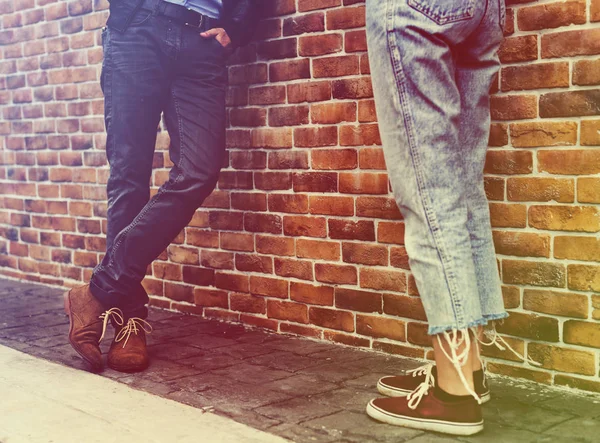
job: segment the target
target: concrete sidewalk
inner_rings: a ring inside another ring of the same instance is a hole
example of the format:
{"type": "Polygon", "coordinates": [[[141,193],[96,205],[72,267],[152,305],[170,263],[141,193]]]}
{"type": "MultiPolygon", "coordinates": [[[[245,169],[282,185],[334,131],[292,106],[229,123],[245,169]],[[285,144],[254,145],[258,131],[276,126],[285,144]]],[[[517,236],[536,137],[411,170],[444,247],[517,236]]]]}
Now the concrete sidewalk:
{"type": "MultiPolygon", "coordinates": [[[[367,401],[378,395],[374,386],[379,377],[420,365],[417,361],[320,342],[280,335],[170,312],[151,310],[149,319],[155,330],[149,337],[149,347],[153,360],[150,368],[142,373],[130,375],[108,370],[99,375],[62,368],[85,378],[92,387],[96,380],[108,382],[107,378],[155,396],[146,396],[142,402],[170,403],[169,399],[192,406],[202,418],[195,440],[214,442],[206,417],[229,418],[267,433],[299,442],[335,443],[366,442],[522,442],[596,442],[600,433],[600,395],[584,395],[525,382],[496,378],[491,381],[492,401],[484,406],[485,431],[470,438],[456,438],[380,424],[368,418],[364,412],[367,401]],[[201,413],[207,410],[213,411],[216,416],[201,413]],[[201,438],[205,431],[211,433],[209,438],[201,438]]],[[[67,343],[68,320],[62,310],[61,289],[0,279],[0,344],[77,369],[84,369],[81,360],[67,343]]],[[[120,396],[100,408],[107,425],[100,427],[102,440],[132,443],[150,441],[133,428],[133,434],[121,434],[110,426],[111,420],[118,425],[131,423],[121,417],[120,396]]],[[[43,385],[59,391],[76,376],[51,376],[43,385]]],[[[166,438],[154,441],[175,442],[179,427],[174,420],[165,420],[166,438]]],[[[31,417],[31,408],[20,408],[22,415],[9,423],[21,420],[26,426],[31,417]]],[[[141,423],[152,423],[158,415],[138,407],[145,418],[141,423]]],[[[0,415],[4,413],[5,389],[0,385],[0,415]]],[[[19,374],[27,380],[26,365],[35,365],[35,360],[27,360],[19,374]]],[[[9,364],[0,360],[0,381],[9,364]]],[[[229,442],[242,442],[231,430],[229,442]]],[[[247,427],[240,434],[254,439],[247,427]]],[[[27,384],[30,380],[14,381],[11,396],[17,383],[27,384]]],[[[111,340],[107,336],[102,349],[107,350],[111,340]]],[[[0,443],[10,443],[14,440],[4,441],[0,426],[0,443]]],[[[54,423],[60,428],[66,429],[65,425],[54,423]]],[[[77,441],[94,441],[83,438],[77,441]]]]}
{"type": "Polygon", "coordinates": [[[93,443],[124,442],[192,442],[203,441],[219,443],[284,443],[288,440],[257,430],[224,417],[134,389],[112,380],[53,363],[4,347],[0,346],[0,390],[2,397],[0,404],[0,442],[7,443],[32,442],[93,443]]]}

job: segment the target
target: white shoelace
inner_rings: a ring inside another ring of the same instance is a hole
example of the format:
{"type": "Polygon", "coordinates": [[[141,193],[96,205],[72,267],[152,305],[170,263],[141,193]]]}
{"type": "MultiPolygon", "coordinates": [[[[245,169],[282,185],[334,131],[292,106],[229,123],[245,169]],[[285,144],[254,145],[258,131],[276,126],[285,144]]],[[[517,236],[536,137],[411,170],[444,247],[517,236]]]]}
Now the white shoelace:
{"type": "Polygon", "coordinates": [[[113,316],[115,324],[122,328],[121,329],[115,338],[115,342],[119,342],[125,339],[123,346],[124,349],[132,333],[137,334],[142,330],[148,334],[152,332],[152,327],[146,320],[136,317],[129,318],[126,323],[122,311],[118,308],[111,308],[99,316],[103,321],[103,330],[99,341],[101,341],[105,334],[109,320],[113,316]]]}
{"type": "Polygon", "coordinates": [[[478,338],[479,343],[484,346],[495,346],[502,351],[504,350],[508,350],[523,361],[526,361],[535,366],[543,366],[539,363],[528,356],[527,358],[511,347],[502,336],[500,336],[495,329],[484,330],[483,336],[489,339],[490,341],[486,343],[481,339],[478,338]]]}
{"type": "Polygon", "coordinates": [[[413,410],[417,407],[421,400],[428,392],[430,387],[433,387],[435,384],[435,380],[432,373],[433,364],[427,364],[420,367],[406,372],[408,373],[412,373],[413,376],[421,375],[425,375],[425,379],[416,389],[409,393],[407,397],[408,403],[408,407],[413,410]]]}

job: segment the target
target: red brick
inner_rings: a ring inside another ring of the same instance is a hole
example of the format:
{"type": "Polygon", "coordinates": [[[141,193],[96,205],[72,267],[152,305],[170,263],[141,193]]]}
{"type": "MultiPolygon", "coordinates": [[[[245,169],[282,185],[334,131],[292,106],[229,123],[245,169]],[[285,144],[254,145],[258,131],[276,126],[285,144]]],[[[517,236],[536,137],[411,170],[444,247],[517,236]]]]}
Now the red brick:
{"type": "Polygon", "coordinates": [[[306,124],[308,123],[308,118],[309,110],[308,106],[288,106],[284,107],[269,108],[269,126],[294,126],[306,124]]]}
{"type": "Polygon", "coordinates": [[[522,228],[526,227],[527,213],[527,207],[523,204],[514,204],[490,203],[490,209],[491,223],[492,227],[505,227],[522,228]]]}
{"type": "Polygon", "coordinates": [[[324,286],[315,286],[302,283],[291,282],[290,291],[290,298],[295,301],[315,305],[326,305],[331,306],[333,303],[333,295],[334,291],[332,287],[324,286]]]}
{"type": "Polygon", "coordinates": [[[502,63],[512,63],[536,60],[538,55],[538,36],[534,35],[525,35],[527,36],[522,36],[507,38],[504,39],[500,47],[499,53],[499,57],[502,63]]]}
{"type": "Polygon", "coordinates": [[[529,31],[555,28],[572,24],[582,24],[586,22],[586,4],[585,0],[577,0],[522,8],[518,10],[517,17],[518,28],[523,31],[529,31]]]}
{"type": "Polygon", "coordinates": [[[222,232],[220,235],[220,247],[226,250],[241,251],[245,251],[250,252],[254,250],[254,237],[252,234],[230,233],[226,232],[222,232]]]}
{"type": "Polygon", "coordinates": [[[340,6],[342,2],[341,0],[298,0],[298,11],[301,12],[309,11],[319,9],[332,8],[330,7],[340,6]]]}
{"type": "Polygon", "coordinates": [[[210,290],[198,288],[195,288],[193,294],[193,300],[196,306],[211,307],[215,307],[228,308],[228,299],[227,292],[223,291],[215,290],[210,290]]]}
{"type": "Polygon", "coordinates": [[[546,34],[542,36],[542,49],[541,53],[543,58],[564,57],[580,55],[600,54],[600,29],[596,28],[553,33],[546,34]]]}
{"type": "Polygon", "coordinates": [[[337,173],[329,172],[308,172],[304,173],[293,173],[293,188],[295,192],[337,192],[337,173]]]}
{"type": "Polygon", "coordinates": [[[337,196],[322,196],[312,195],[309,197],[310,207],[310,214],[316,214],[345,216],[350,216],[354,215],[354,201],[353,197],[337,196]]]}
{"type": "Polygon", "coordinates": [[[320,12],[312,13],[313,14],[298,15],[284,20],[283,25],[283,35],[285,36],[324,31],[325,27],[324,22],[324,14],[320,12]]]}
{"type": "Polygon", "coordinates": [[[357,7],[346,7],[329,11],[327,11],[326,20],[327,28],[328,30],[337,29],[347,29],[361,27],[365,26],[365,6],[359,6],[357,7]]]}
{"type": "Polygon", "coordinates": [[[280,276],[285,277],[292,277],[304,280],[313,280],[313,270],[311,262],[302,260],[286,259],[275,257],[275,273],[280,276]]]}
{"type": "Polygon", "coordinates": [[[564,287],[566,282],[565,279],[565,270],[564,265],[547,262],[531,262],[519,260],[510,260],[504,259],[502,262],[502,272],[503,282],[509,284],[517,284],[539,286],[564,287]]]}
{"type": "Polygon", "coordinates": [[[324,58],[313,59],[312,63],[313,65],[313,78],[330,77],[338,77],[352,75],[356,75],[360,73],[359,64],[359,57],[355,55],[344,55],[344,56],[322,57],[324,58]]]}
{"type": "Polygon", "coordinates": [[[311,324],[317,325],[322,327],[350,332],[354,332],[354,315],[350,312],[317,307],[309,307],[309,320],[311,324]]]}
{"type": "MultiPolygon", "coordinates": [[[[308,213],[308,198],[306,195],[290,194],[272,194],[268,196],[269,202],[269,211],[273,212],[296,213],[308,213]]],[[[284,221],[284,229],[285,227],[285,219],[284,221]]]]}
{"type": "Polygon", "coordinates": [[[487,153],[484,172],[490,174],[501,174],[506,175],[531,173],[533,170],[533,154],[528,151],[505,151],[491,150],[487,153]]]}
{"type": "Polygon", "coordinates": [[[366,34],[364,30],[360,30],[358,31],[349,31],[345,33],[345,41],[344,43],[345,51],[349,53],[352,52],[357,52],[366,51],[367,47],[366,34]]]}
{"type": "Polygon", "coordinates": [[[491,118],[497,120],[511,120],[535,118],[537,115],[537,97],[532,95],[511,95],[507,96],[491,96],[491,118]]]}
{"type": "Polygon", "coordinates": [[[587,232],[596,232],[600,231],[600,211],[596,208],[592,206],[582,206],[534,205],[529,208],[529,225],[535,228],[540,229],[564,231],[587,232]]]}
{"type": "Polygon", "coordinates": [[[403,219],[394,198],[384,197],[361,197],[363,196],[357,198],[356,205],[356,213],[358,216],[390,219],[397,220],[403,219]]]}
{"type": "Polygon", "coordinates": [[[289,103],[312,102],[328,100],[331,98],[331,85],[329,81],[318,81],[310,82],[306,82],[291,84],[287,85],[287,94],[289,103]]]}
{"type": "Polygon", "coordinates": [[[261,173],[257,172],[254,174],[255,188],[261,190],[284,190],[291,189],[292,185],[292,175],[288,172],[263,172],[261,173]]]}
{"type": "Polygon", "coordinates": [[[314,240],[302,239],[298,239],[296,244],[297,250],[297,256],[300,258],[308,258],[334,261],[338,261],[340,258],[340,245],[336,242],[314,240]]]}
{"type": "Polygon", "coordinates": [[[253,189],[253,178],[251,172],[243,171],[221,171],[218,182],[219,189],[253,189]]]}
{"type": "Polygon", "coordinates": [[[578,127],[577,122],[565,121],[559,122],[538,122],[514,123],[510,125],[511,142],[514,147],[540,147],[561,145],[562,146],[575,145],[577,141],[577,131],[578,127]]]}
{"type": "Polygon", "coordinates": [[[496,252],[497,254],[530,257],[544,257],[548,258],[550,253],[550,237],[547,235],[541,235],[533,233],[521,232],[494,231],[493,235],[496,252]]]}
{"type": "Polygon", "coordinates": [[[267,211],[267,196],[262,193],[236,193],[234,192],[230,194],[231,200],[231,209],[254,211],[267,211]]]}
{"type": "Polygon", "coordinates": [[[254,213],[244,213],[244,230],[251,232],[262,232],[276,234],[282,234],[282,224],[281,217],[277,215],[254,213]]]}
{"type": "Polygon", "coordinates": [[[385,271],[376,269],[364,268],[360,270],[360,287],[381,290],[388,290],[396,292],[406,292],[406,273],[399,271],[385,270],[385,271]]]}
{"type": "Polygon", "coordinates": [[[331,150],[315,150],[311,152],[311,165],[313,169],[322,170],[334,170],[355,169],[358,165],[356,149],[333,149],[331,150]]]}
{"type": "Polygon", "coordinates": [[[339,178],[339,190],[341,193],[364,194],[388,194],[388,176],[384,173],[364,173],[340,173],[339,178]]]}
{"type": "Polygon", "coordinates": [[[357,109],[356,103],[341,102],[337,103],[332,103],[316,104],[311,106],[311,122],[318,124],[336,124],[336,123],[356,121],[357,109]]]}
{"type": "Polygon", "coordinates": [[[190,227],[186,229],[186,242],[191,245],[195,246],[202,247],[218,248],[219,244],[219,233],[214,231],[198,229],[190,227]]]}
{"type": "Polygon", "coordinates": [[[365,124],[356,126],[345,125],[340,127],[340,144],[343,146],[364,146],[381,145],[381,141],[379,132],[378,125],[374,124],[365,124]]]}
{"type": "Polygon", "coordinates": [[[382,313],[382,297],[380,293],[341,288],[337,287],[335,290],[335,304],[336,308],[362,312],[373,312],[382,313]]]}
{"type": "Polygon", "coordinates": [[[315,280],[326,283],[349,284],[357,284],[357,274],[356,267],[352,266],[315,263],[315,280]]]}
{"type": "Polygon", "coordinates": [[[294,142],[296,147],[310,147],[329,146],[333,146],[337,144],[338,136],[337,127],[333,126],[329,126],[327,127],[320,127],[298,128],[294,128],[294,142]]]}
{"type": "Polygon", "coordinates": [[[203,250],[201,254],[201,265],[205,267],[211,268],[222,269],[233,269],[234,267],[233,262],[234,258],[234,254],[226,252],[203,250]]]}
{"type": "Polygon", "coordinates": [[[370,241],[374,241],[375,239],[374,223],[370,221],[355,221],[328,219],[329,237],[333,239],[359,240],[370,241]]]}
{"type": "Polygon", "coordinates": [[[240,275],[236,274],[216,272],[215,277],[215,285],[217,288],[230,290],[238,292],[249,292],[249,277],[246,275],[240,275]]]}
{"type": "Polygon", "coordinates": [[[373,316],[358,314],[356,318],[356,332],[359,334],[379,338],[387,338],[399,341],[406,341],[406,323],[402,321],[390,318],[386,318],[377,316],[373,316]]]}
{"type": "Polygon", "coordinates": [[[299,37],[299,54],[302,56],[318,56],[340,52],[343,46],[343,38],[341,34],[323,34],[321,35],[299,37]]]}
{"type": "Polygon", "coordinates": [[[284,256],[291,256],[295,255],[294,239],[270,236],[265,236],[257,235],[256,240],[256,251],[263,254],[268,254],[284,256]]]}
{"type": "Polygon", "coordinates": [[[275,40],[263,41],[258,44],[257,53],[262,60],[272,60],[289,58],[293,58],[297,57],[297,38],[286,38],[284,39],[279,39],[275,40]]]}
{"type": "Polygon", "coordinates": [[[288,291],[289,283],[285,280],[281,280],[276,278],[260,277],[252,275],[250,277],[250,291],[252,294],[265,295],[269,297],[286,298],[288,297],[288,291]]]}
{"type": "Polygon", "coordinates": [[[596,150],[557,150],[547,151],[546,150],[538,152],[538,167],[540,171],[548,172],[554,174],[579,175],[596,174],[600,172],[600,151],[596,150]]]}
{"type": "Polygon", "coordinates": [[[291,216],[285,216],[283,219],[283,231],[285,235],[292,236],[321,237],[325,237],[327,230],[324,217],[313,217],[291,216]]]}
{"type": "Polygon", "coordinates": [[[286,93],[286,86],[260,86],[262,87],[249,88],[249,103],[252,105],[279,104],[285,103],[286,93]]]}
{"type": "Polygon", "coordinates": [[[254,254],[235,254],[235,266],[238,271],[247,272],[257,272],[269,274],[273,273],[273,262],[271,257],[262,256],[254,254]]]}
{"type": "Polygon", "coordinates": [[[267,300],[267,317],[300,323],[308,323],[308,307],[303,304],[293,302],[273,300],[267,300]]]}
{"type": "Polygon", "coordinates": [[[307,79],[311,77],[310,70],[310,64],[308,59],[299,59],[301,60],[288,61],[271,63],[269,67],[269,80],[272,82],[286,81],[300,79],[307,79]]]}
{"type": "Polygon", "coordinates": [[[388,249],[384,246],[343,242],[342,245],[342,257],[344,262],[371,265],[377,265],[388,266],[388,249]]]}
{"type": "Polygon", "coordinates": [[[308,169],[308,153],[305,151],[298,151],[295,150],[291,151],[284,151],[270,152],[268,159],[268,167],[271,169],[308,169]]]}
{"type": "Polygon", "coordinates": [[[377,242],[383,243],[404,244],[404,237],[405,227],[404,223],[392,222],[379,222],[377,230],[377,242]]]}
{"type": "Polygon", "coordinates": [[[209,214],[209,225],[211,229],[224,230],[243,230],[243,222],[242,213],[231,212],[223,211],[211,211],[209,214]]]}
{"type": "Polygon", "coordinates": [[[501,84],[502,91],[506,91],[536,89],[563,87],[569,87],[569,62],[558,62],[556,63],[545,63],[508,67],[502,69],[501,84]]]}
{"type": "Polygon", "coordinates": [[[230,294],[230,309],[235,311],[250,312],[248,313],[266,314],[266,302],[264,298],[246,294],[230,294]]]}
{"type": "Polygon", "coordinates": [[[292,128],[260,128],[258,129],[254,129],[251,134],[251,146],[255,148],[275,149],[288,148],[292,148],[292,128]]]}
{"type": "Polygon", "coordinates": [[[266,165],[267,154],[265,152],[255,151],[232,151],[230,154],[231,167],[235,169],[264,169],[266,165]]]}

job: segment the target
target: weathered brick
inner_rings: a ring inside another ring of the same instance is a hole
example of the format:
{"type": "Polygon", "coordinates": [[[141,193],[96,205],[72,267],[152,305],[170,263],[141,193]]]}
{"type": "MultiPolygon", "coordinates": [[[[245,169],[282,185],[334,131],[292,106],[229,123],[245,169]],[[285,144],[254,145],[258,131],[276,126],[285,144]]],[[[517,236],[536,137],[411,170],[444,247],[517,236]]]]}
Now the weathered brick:
{"type": "MultiPolygon", "coordinates": [[[[581,134],[580,139],[581,145],[588,146],[600,146],[600,120],[581,120],[581,134]]],[[[599,68],[600,71],[600,65],[599,68]]]]}
{"type": "Polygon", "coordinates": [[[406,323],[400,320],[388,318],[358,314],[356,318],[356,332],[359,334],[379,338],[387,338],[399,341],[406,341],[406,323]]]}
{"type": "Polygon", "coordinates": [[[539,101],[540,117],[548,118],[557,117],[585,116],[600,115],[600,89],[592,89],[588,90],[573,91],[542,94],[539,101]]]}
{"type": "Polygon", "coordinates": [[[491,96],[491,117],[495,120],[513,120],[533,118],[537,117],[537,97],[532,95],[510,95],[506,96],[491,96]]]}
{"type": "Polygon", "coordinates": [[[296,245],[296,255],[300,258],[307,258],[334,261],[338,261],[340,258],[340,245],[338,242],[322,241],[318,240],[298,239],[296,245]]]}
{"type": "Polygon", "coordinates": [[[558,62],[556,63],[545,63],[507,67],[502,69],[501,82],[501,87],[502,91],[526,90],[533,89],[565,87],[569,87],[569,66],[568,62],[558,62]]]}
{"type": "Polygon", "coordinates": [[[538,167],[540,171],[547,172],[554,174],[577,175],[596,174],[600,172],[600,150],[584,150],[574,149],[572,150],[545,150],[537,152],[538,162],[538,167]]]}
{"type": "Polygon", "coordinates": [[[574,265],[567,265],[568,283],[569,289],[585,291],[591,291],[600,292],[600,266],[584,265],[574,265]]]}
{"type": "Polygon", "coordinates": [[[254,294],[267,296],[281,298],[288,298],[288,289],[289,285],[288,281],[274,278],[270,278],[258,276],[250,276],[250,292],[254,294]]]}
{"type": "Polygon", "coordinates": [[[523,31],[530,31],[554,28],[576,24],[582,24],[586,22],[586,4],[585,0],[577,0],[573,1],[560,2],[522,8],[518,10],[517,17],[518,28],[523,31]]]}
{"type": "Polygon", "coordinates": [[[498,231],[494,231],[493,236],[496,253],[504,255],[509,255],[527,257],[544,257],[548,258],[550,254],[550,236],[524,232],[498,231]]]}
{"type": "Polygon", "coordinates": [[[294,142],[296,147],[310,147],[333,146],[337,144],[338,138],[338,132],[337,127],[333,126],[327,127],[294,128],[294,142]]]}
{"type": "Polygon", "coordinates": [[[577,141],[577,134],[578,126],[576,122],[561,121],[563,122],[542,122],[520,123],[514,123],[510,125],[510,133],[513,147],[525,147],[564,146],[575,145],[577,141]]]}
{"type": "Polygon", "coordinates": [[[543,290],[525,289],[523,296],[523,308],[531,311],[553,315],[580,318],[587,318],[589,301],[588,297],[582,294],[543,290]]]}
{"type": "Polygon", "coordinates": [[[554,240],[554,258],[590,261],[600,261],[600,238],[584,236],[556,236],[554,240]]]}
{"type": "Polygon", "coordinates": [[[600,178],[591,178],[583,177],[577,179],[577,191],[578,201],[584,203],[600,203],[600,178]]]}
{"type": "Polygon", "coordinates": [[[339,196],[325,196],[311,195],[309,198],[310,213],[313,214],[348,216],[354,215],[354,201],[353,197],[339,196]]]}
{"type": "Polygon", "coordinates": [[[540,229],[582,232],[596,232],[600,231],[600,211],[596,208],[592,206],[540,206],[534,205],[529,208],[529,225],[535,228],[540,229]]]}
{"type": "Polygon", "coordinates": [[[328,30],[337,29],[347,29],[361,27],[365,26],[365,6],[359,6],[357,7],[346,7],[329,11],[326,14],[326,22],[328,30]]]}
{"type": "Polygon", "coordinates": [[[525,174],[533,172],[533,154],[529,151],[505,151],[491,150],[487,153],[484,171],[489,174],[505,174],[509,175],[516,174],[525,174]]]}
{"type": "Polygon", "coordinates": [[[573,84],[580,85],[596,85],[600,84],[600,58],[595,60],[580,60],[574,63],[573,74],[573,84]]]}
{"type": "Polygon", "coordinates": [[[290,298],[295,301],[315,305],[324,305],[329,306],[333,305],[334,295],[334,288],[327,286],[317,286],[295,282],[291,282],[290,287],[290,298]]]}
{"type": "Polygon", "coordinates": [[[500,47],[499,52],[499,57],[502,63],[512,63],[536,60],[538,55],[538,36],[534,35],[505,38],[500,47]]]}
{"type": "Polygon", "coordinates": [[[321,34],[323,35],[307,36],[302,36],[299,40],[298,51],[301,56],[318,56],[340,52],[343,46],[343,38],[341,34],[321,34]]]}
{"type": "Polygon", "coordinates": [[[523,178],[509,178],[507,181],[507,192],[508,200],[513,201],[554,201],[562,203],[569,203],[574,202],[574,181],[570,179],[542,178],[541,177],[523,178]]]}
{"type": "Polygon", "coordinates": [[[388,249],[384,246],[356,243],[342,242],[342,257],[344,262],[371,265],[375,265],[388,266],[388,249]]]}
{"type": "Polygon", "coordinates": [[[352,75],[356,75],[360,73],[359,62],[359,57],[355,55],[345,55],[341,56],[326,57],[313,59],[312,64],[314,78],[331,77],[338,77],[352,75]]]}
{"type": "MultiPolygon", "coordinates": [[[[273,194],[268,196],[269,198],[269,211],[273,212],[296,213],[308,213],[308,198],[306,195],[296,194],[273,194]]],[[[285,220],[284,222],[284,228],[285,226],[285,220]]]]}
{"type": "Polygon", "coordinates": [[[287,85],[288,102],[291,103],[310,102],[323,101],[331,98],[331,85],[329,81],[314,81],[308,82],[296,83],[287,85]]]}
{"type": "Polygon", "coordinates": [[[315,279],[320,282],[326,283],[345,284],[357,284],[357,271],[355,266],[329,264],[315,263],[315,279]]]}
{"type": "Polygon", "coordinates": [[[264,298],[251,295],[247,294],[242,294],[232,293],[229,298],[230,300],[230,306],[231,310],[238,311],[261,314],[266,314],[266,301],[264,298]]]}
{"type": "Polygon", "coordinates": [[[514,378],[520,378],[529,380],[539,383],[551,384],[552,379],[552,374],[547,372],[533,370],[525,367],[507,365],[495,362],[491,362],[486,366],[490,372],[514,378]]]}
{"type": "Polygon", "coordinates": [[[311,165],[313,169],[320,170],[336,170],[355,169],[358,165],[357,151],[353,149],[333,149],[331,150],[315,150],[311,152],[311,165]]]}
{"type": "Polygon", "coordinates": [[[360,271],[360,287],[379,290],[385,290],[397,292],[406,292],[406,273],[399,271],[385,270],[366,268],[362,268],[360,271]]]}
{"type": "Polygon", "coordinates": [[[328,227],[329,237],[333,239],[360,240],[371,241],[375,240],[375,231],[373,222],[369,221],[354,221],[330,219],[328,221],[328,227]]]}
{"type": "Polygon", "coordinates": [[[504,282],[510,284],[520,284],[538,286],[565,287],[565,265],[548,262],[533,262],[510,260],[505,260],[502,260],[502,274],[504,282]]]}
{"type": "Polygon", "coordinates": [[[344,122],[351,122],[356,120],[357,110],[356,103],[338,102],[340,103],[330,103],[316,104],[311,106],[311,122],[318,124],[332,124],[344,122]]]}
{"type": "Polygon", "coordinates": [[[595,28],[590,29],[569,31],[546,34],[542,36],[541,45],[541,53],[543,58],[564,57],[580,55],[590,55],[600,53],[600,29],[595,28]]]}
{"type": "Polygon", "coordinates": [[[316,325],[331,329],[341,330],[348,332],[354,332],[354,316],[351,312],[317,307],[309,307],[309,319],[310,323],[316,325]]]}
{"type": "Polygon", "coordinates": [[[308,323],[308,308],[306,305],[299,303],[286,301],[272,300],[267,300],[267,317],[300,323],[308,323]]]}
{"type": "Polygon", "coordinates": [[[501,323],[496,324],[496,328],[498,332],[520,337],[551,342],[558,342],[559,336],[559,323],[557,319],[553,318],[540,316],[533,314],[515,312],[511,312],[509,317],[501,323]]]}
{"type": "Polygon", "coordinates": [[[311,262],[303,260],[285,259],[276,257],[274,260],[276,274],[283,277],[293,277],[304,280],[313,280],[313,268],[311,262]]]}
{"type": "Polygon", "coordinates": [[[569,320],[564,323],[563,336],[564,342],[567,343],[590,347],[596,348],[600,348],[600,323],[596,322],[588,322],[573,320],[569,320]]]}
{"type": "Polygon", "coordinates": [[[294,239],[270,236],[256,235],[256,251],[263,254],[270,254],[284,256],[291,256],[295,255],[294,239]]]}

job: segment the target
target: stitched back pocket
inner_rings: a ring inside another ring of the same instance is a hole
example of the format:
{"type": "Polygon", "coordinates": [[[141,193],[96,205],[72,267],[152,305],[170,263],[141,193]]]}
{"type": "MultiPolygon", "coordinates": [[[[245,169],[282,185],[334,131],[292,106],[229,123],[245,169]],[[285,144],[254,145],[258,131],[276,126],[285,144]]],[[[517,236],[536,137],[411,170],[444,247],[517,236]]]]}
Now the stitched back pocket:
{"type": "Polygon", "coordinates": [[[439,25],[443,25],[463,20],[471,19],[474,15],[475,9],[475,0],[408,0],[408,5],[439,25]]]}

